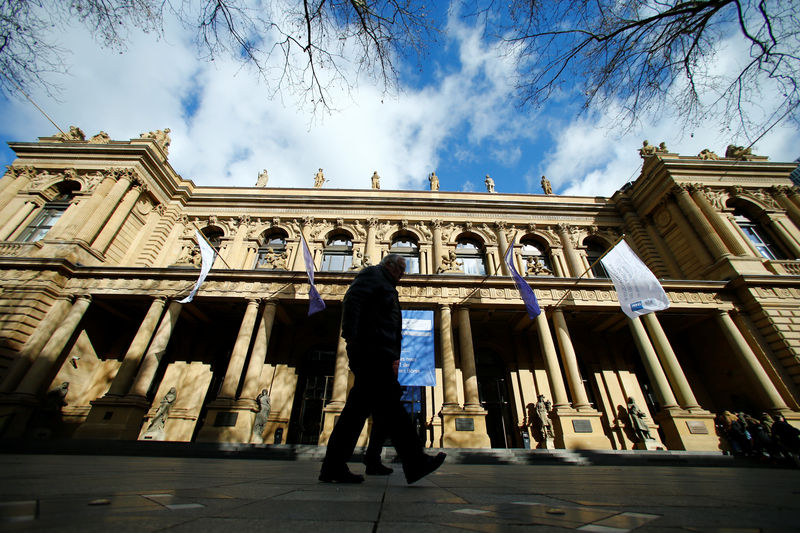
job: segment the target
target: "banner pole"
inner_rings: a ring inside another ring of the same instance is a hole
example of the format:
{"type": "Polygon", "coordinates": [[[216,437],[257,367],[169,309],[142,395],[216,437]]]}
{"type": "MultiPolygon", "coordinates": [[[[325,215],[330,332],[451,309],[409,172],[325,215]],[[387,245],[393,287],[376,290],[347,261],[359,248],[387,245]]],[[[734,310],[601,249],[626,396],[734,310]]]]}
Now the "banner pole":
{"type": "Polygon", "coordinates": [[[582,277],[586,274],[604,257],[621,241],[624,239],[625,235],[624,233],[601,255],[579,276],[571,287],[567,288],[564,294],[553,306],[553,308],[557,308],[558,306],[577,285],[582,277]]]}

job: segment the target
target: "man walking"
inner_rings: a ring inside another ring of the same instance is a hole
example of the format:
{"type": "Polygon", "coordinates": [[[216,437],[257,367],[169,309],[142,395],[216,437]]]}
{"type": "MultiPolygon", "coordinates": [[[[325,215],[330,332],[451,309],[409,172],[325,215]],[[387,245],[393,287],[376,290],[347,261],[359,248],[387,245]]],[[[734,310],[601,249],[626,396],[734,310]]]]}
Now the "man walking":
{"type": "Polygon", "coordinates": [[[363,482],[363,476],[351,473],[347,465],[367,417],[372,413],[373,421],[384,427],[401,460],[406,480],[410,485],[437,469],[444,461],[446,453],[439,453],[435,458],[425,454],[410,417],[400,402],[402,391],[397,379],[397,370],[400,358],[402,319],[396,286],[405,271],[405,258],[395,254],[388,254],[379,265],[365,268],[356,277],[344,296],[343,305],[342,335],[346,341],[349,364],[355,378],[344,408],[331,435],[319,478],[323,482],[357,483],[363,482]]]}

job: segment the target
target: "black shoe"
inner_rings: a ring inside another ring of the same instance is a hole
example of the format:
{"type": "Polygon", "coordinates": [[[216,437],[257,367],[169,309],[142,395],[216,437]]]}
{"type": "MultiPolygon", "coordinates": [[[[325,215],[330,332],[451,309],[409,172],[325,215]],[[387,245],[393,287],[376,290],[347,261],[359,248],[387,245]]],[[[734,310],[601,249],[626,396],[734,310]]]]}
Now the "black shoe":
{"type": "Polygon", "coordinates": [[[422,460],[417,464],[412,467],[404,468],[405,477],[408,484],[412,484],[431,473],[440,467],[446,458],[446,453],[440,452],[434,457],[424,455],[422,460]]]}
{"type": "Polygon", "coordinates": [[[352,484],[361,483],[365,480],[364,476],[352,473],[346,466],[342,469],[328,469],[323,466],[318,479],[323,482],[346,483],[352,484]]]}
{"type": "Polygon", "coordinates": [[[393,469],[384,465],[379,461],[375,462],[364,463],[366,466],[366,474],[369,475],[385,476],[393,473],[393,469]]]}

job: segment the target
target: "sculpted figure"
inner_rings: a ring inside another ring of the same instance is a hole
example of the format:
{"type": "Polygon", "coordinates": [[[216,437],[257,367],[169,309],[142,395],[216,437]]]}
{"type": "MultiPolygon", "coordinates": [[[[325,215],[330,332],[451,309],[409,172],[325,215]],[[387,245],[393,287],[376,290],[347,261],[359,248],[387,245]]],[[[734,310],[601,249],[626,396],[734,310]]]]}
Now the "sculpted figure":
{"type": "Polygon", "coordinates": [[[47,393],[44,403],[44,410],[52,413],[61,411],[62,407],[67,405],[66,397],[68,393],[69,386],[69,382],[62,382],[62,384],[47,393]]]}
{"type": "Polygon", "coordinates": [[[355,250],[353,253],[353,257],[351,266],[349,270],[360,270],[363,266],[363,255],[361,251],[355,250]]]}
{"type": "Polygon", "coordinates": [[[276,255],[271,247],[269,247],[264,257],[263,262],[267,269],[275,269],[276,255]]]}
{"type": "Polygon", "coordinates": [[[546,274],[547,275],[551,274],[551,270],[546,267],[538,260],[534,257],[528,256],[526,259],[526,276],[546,274]]]}
{"type": "Polygon", "coordinates": [[[81,141],[85,140],[85,134],[79,127],[75,126],[70,126],[69,133],[63,133],[59,132],[54,136],[66,142],[71,141],[81,141]]]}
{"type": "Polygon", "coordinates": [[[99,133],[90,138],[89,143],[92,144],[106,144],[111,140],[109,135],[105,131],[100,131],[99,133]]]}
{"type": "Polygon", "coordinates": [[[168,149],[171,143],[171,140],[169,136],[170,128],[167,128],[163,130],[159,130],[151,131],[145,134],[145,133],[140,134],[140,138],[147,138],[154,139],[156,142],[162,149],[166,153],[168,153],[168,149]]]}
{"type": "Polygon", "coordinates": [[[636,404],[633,398],[629,396],[627,403],[627,408],[633,429],[636,436],[640,441],[653,440],[653,438],[651,434],[645,418],[645,414],[636,404]]]}
{"type": "Polygon", "coordinates": [[[552,187],[550,182],[545,176],[541,176],[541,184],[544,194],[549,195],[553,194],[552,187]]]}
{"type": "Polygon", "coordinates": [[[699,158],[702,160],[718,160],[719,156],[715,153],[709,149],[705,148],[707,149],[703,149],[698,155],[698,159],[699,158]]]}
{"type": "Polygon", "coordinates": [[[430,175],[428,179],[430,184],[430,190],[433,191],[438,191],[439,189],[439,180],[435,172],[435,171],[430,174],[430,175]]]}
{"type": "Polygon", "coordinates": [[[485,183],[487,190],[487,192],[492,193],[496,192],[495,191],[495,184],[493,179],[487,174],[485,178],[485,183]]]}
{"type": "Polygon", "coordinates": [[[372,189],[380,189],[380,177],[376,171],[375,170],[371,178],[371,183],[372,189]]]}
{"type": "Polygon", "coordinates": [[[259,443],[263,442],[263,435],[271,408],[271,404],[269,395],[266,389],[263,389],[256,399],[260,410],[257,412],[252,430],[252,434],[251,441],[255,443],[259,443]]]}
{"type": "Polygon", "coordinates": [[[266,187],[268,182],[269,177],[267,169],[264,169],[259,173],[257,178],[256,187],[266,187]]]}
{"type": "Polygon", "coordinates": [[[164,430],[166,420],[168,417],[169,412],[177,397],[177,393],[175,387],[171,387],[162,399],[158,408],[153,418],[149,423],[147,431],[148,433],[155,432],[163,432],[164,430]]]}
{"type": "Polygon", "coordinates": [[[640,157],[643,159],[656,154],[656,147],[649,144],[649,140],[643,140],[643,146],[639,150],[640,157]]]}
{"type": "Polygon", "coordinates": [[[655,149],[656,153],[668,153],[668,150],[665,142],[661,142],[656,150],[655,149]]]}
{"type": "Polygon", "coordinates": [[[438,269],[437,273],[452,272],[456,272],[461,271],[460,262],[457,258],[455,250],[450,250],[448,255],[442,255],[441,265],[438,269]]]}
{"type": "Polygon", "coordinates": [[[274,270],[287,270],[288,258],[288,253],[284,250],[280,255],[275,258],[274,263],[274,270]]]}
{"type": "Polygon", "coordinates": [[[729,158],[741,160],[749,160],[753,154],[750,147],[746,148],[742,146],[732,145],[732,144],[727,147],[725,155],[726,158],[729,158]]]}
{"type": "Polygon", "coordinates": [[[540,432],[542,440],[554,437],[551,420],[549,418],[549,412],[553,406],[549,400],[545,400],[545,396],[541,394],[537,398],[536,411],[540,432]]]}
{"type": "Polygon", "coordinates": [[[322,168],[320,168],[316,174],[314,180],[314,187],[317,188],[321,188],[327,180],[325,179],[322,168]]]}

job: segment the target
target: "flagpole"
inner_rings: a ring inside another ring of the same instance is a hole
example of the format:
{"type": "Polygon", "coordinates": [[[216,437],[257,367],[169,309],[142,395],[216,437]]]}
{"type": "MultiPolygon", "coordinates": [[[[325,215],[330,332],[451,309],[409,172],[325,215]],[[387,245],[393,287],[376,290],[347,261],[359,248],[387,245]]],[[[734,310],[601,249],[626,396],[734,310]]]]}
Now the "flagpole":
{"type": "Polygon", "coordinates": [[[564,295],[554,304],[553,308],[556,308],[577,285],[582,277],[587,273],[604,257],[621,241],[624,239],[625,235],[624,232],[608,249],[593,262],[591,264],[576,280],[572,286],[566,289],[564,295]]]}
{"type": "MultiPolygon", "coordinates": [[[[465,302],[475,294],[479,289],[482,284],[491,277],[496,275],[498,269],[499,268],[495,267],[494,272],[485,276],[472,291],[459,302],[459,305],[465,302]]],[[[518,232],[516,232],[511,242],[512,244],[515,240],[518,232]]],[[[506,252],[507,252],[508,248],[506,248],[500,258],[504,257],[506,252]]]]}
{"type": "Polygon", "coordinates": [[[203,233],[201,229],[197,227],[196,223],[193,223],[198,233],[209,246],[215,251],[216,255],[225,265],[229,269],[234,270],[230,266],[224,259],[221,255],[219,251],[213,246],[203,233]]]}

